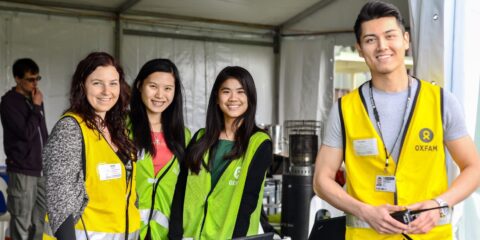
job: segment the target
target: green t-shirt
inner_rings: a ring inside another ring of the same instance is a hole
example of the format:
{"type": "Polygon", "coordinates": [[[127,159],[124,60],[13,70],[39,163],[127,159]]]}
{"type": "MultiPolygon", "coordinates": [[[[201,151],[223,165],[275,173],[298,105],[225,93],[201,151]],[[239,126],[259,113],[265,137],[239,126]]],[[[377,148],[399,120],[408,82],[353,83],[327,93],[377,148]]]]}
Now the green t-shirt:
{"type": "Polygon", "coordinates": [[[225,160],[224,157],[226,155],[232,150],[234,145],[234,141],[225,140],[219,139],[219,140],[215,147],[215,153],[213,159],[213,161],[211,167],[211,173],[212,189],[214,188],[221,176],[223,172],[226,168],[231,160],[225,160]]]}

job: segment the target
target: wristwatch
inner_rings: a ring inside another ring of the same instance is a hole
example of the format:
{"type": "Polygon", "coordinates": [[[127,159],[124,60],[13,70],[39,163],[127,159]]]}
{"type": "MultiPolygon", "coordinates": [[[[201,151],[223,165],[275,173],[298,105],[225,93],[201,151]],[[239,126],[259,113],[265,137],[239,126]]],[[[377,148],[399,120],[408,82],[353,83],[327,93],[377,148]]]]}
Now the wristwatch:
{"type": "Polygon", "coordinates": [[[444,207],[439,209],[440,211],[440,217],[442,218],[448,215],[450,210],[449,206],[447,202],[440,198],[434,198],[436,199],[432,199],[441,207],[444,207]]]}

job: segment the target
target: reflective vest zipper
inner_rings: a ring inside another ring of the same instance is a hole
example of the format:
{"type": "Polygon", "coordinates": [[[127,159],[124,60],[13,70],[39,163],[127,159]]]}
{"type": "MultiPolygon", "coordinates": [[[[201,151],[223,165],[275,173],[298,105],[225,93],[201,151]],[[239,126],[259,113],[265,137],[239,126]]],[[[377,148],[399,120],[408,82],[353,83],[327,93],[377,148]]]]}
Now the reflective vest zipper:
{"type": "Polygon", "coordinates": [[[201,239],[204,226],[206,218],[208,207],[208,199],[215,188],[218,184],[218,182],[225,171],[229,166],[232,162],[232,160],[229,160],[229,162],[223,169],[219,179],[216,184],[214,188],[210,189],[210,190],[206,198],[205,203],[204,214],[200,231],[199,238],[200,239],[201,239]]]}
{"type": "MultiPolygon", "coordinates": [[[[414,111],[415,111],[417,99],[421,88],[421,83],[419,80],[417,90],[415,94],[407,121],[405,124],[404,130],[400,147],[399,148],[399,153],[397,161],[395,168],[394,176],[396,176],[397,171],[400,161],[402,153],[402,151],[406,135],[409,129],[409,127],[414,111]]],[[[397,181],[395,181],[394,203],[394,205],[398,205],[398,190],[397,181]]]]}
{"type": "Polygon", "coordinates": [[[126,184],[128,191],[127,199],[126,204],[126,217],[125,236],[125,240],[128,240],[129,232],[129,204],[131,193],[131,191],[133,187],[133,176],[135,169],[133,162],[131,163],[132,167],[132,170],[129,178],[127,175],[127,169],[124,163],[126,182],[128,184],[126,184]],[[130,182],[130,189],[128,186],[130,182]],[[128,179],[130,178],[130,180],[128,179]]]}

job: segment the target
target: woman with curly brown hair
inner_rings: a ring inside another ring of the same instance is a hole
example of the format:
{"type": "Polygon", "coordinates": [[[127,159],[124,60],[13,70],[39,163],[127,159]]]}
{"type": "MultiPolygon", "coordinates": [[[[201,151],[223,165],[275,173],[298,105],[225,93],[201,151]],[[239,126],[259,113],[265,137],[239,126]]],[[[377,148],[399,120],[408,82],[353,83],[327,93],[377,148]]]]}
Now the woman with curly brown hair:
{"type": "Polygon", "coordinates": [[[123,71],[113,57],[106,53],[100,52],[95,52],[90,54],[79,63],[73,76],[70,94],[70,106],[55,126],[48,141],[43,153],[44,171],[46,177],[47,209],[50,225],[56,238],[60,239],[138,239],[139,213],[135,205],[136,198],[135,189],[135,164],[136,152],[135,147],[129,139],[125,122],[129,100],[129,85],[125,82],[123,71]]]}

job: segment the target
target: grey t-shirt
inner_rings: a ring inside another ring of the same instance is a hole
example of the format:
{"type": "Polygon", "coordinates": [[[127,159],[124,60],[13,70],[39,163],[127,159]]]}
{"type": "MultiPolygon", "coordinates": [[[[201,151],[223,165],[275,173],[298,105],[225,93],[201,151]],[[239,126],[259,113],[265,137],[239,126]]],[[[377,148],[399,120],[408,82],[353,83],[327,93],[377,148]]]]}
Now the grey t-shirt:
{"type": "MultiPolygon", "coordinates": [[[[408,89],[400,92],[388,93],[372,87],[373,95],[381,123],[382,133],[385,144],[389,152],[390,152],[398,135],[401,134],[391,154],[395,162],[398,158],[400,144],[403,133],[402,122],[406,122],[412,106],[414,97],[418,87],[418,81],[414,79],[411,82],[411,100],[405,114],[405,106],[407,103],[408,89]]],[[[461,106],[455,97],[449,91],[443,91],[443,101],[444,107],[443,118],[444,142],[454,140],[468,135],[461,106]]],[[[341,122],[339,114],[338,101],[331,109],[325,131],[325,135],[323,140],[323,144],[330,147],[339,148],[343,148],[341,122]]],[[[360,89],[365,99],[366,104],[370,119],[378,133],[378,128],[373,113],[370,97],[369,83],[365,83],[360,89]]]]}

